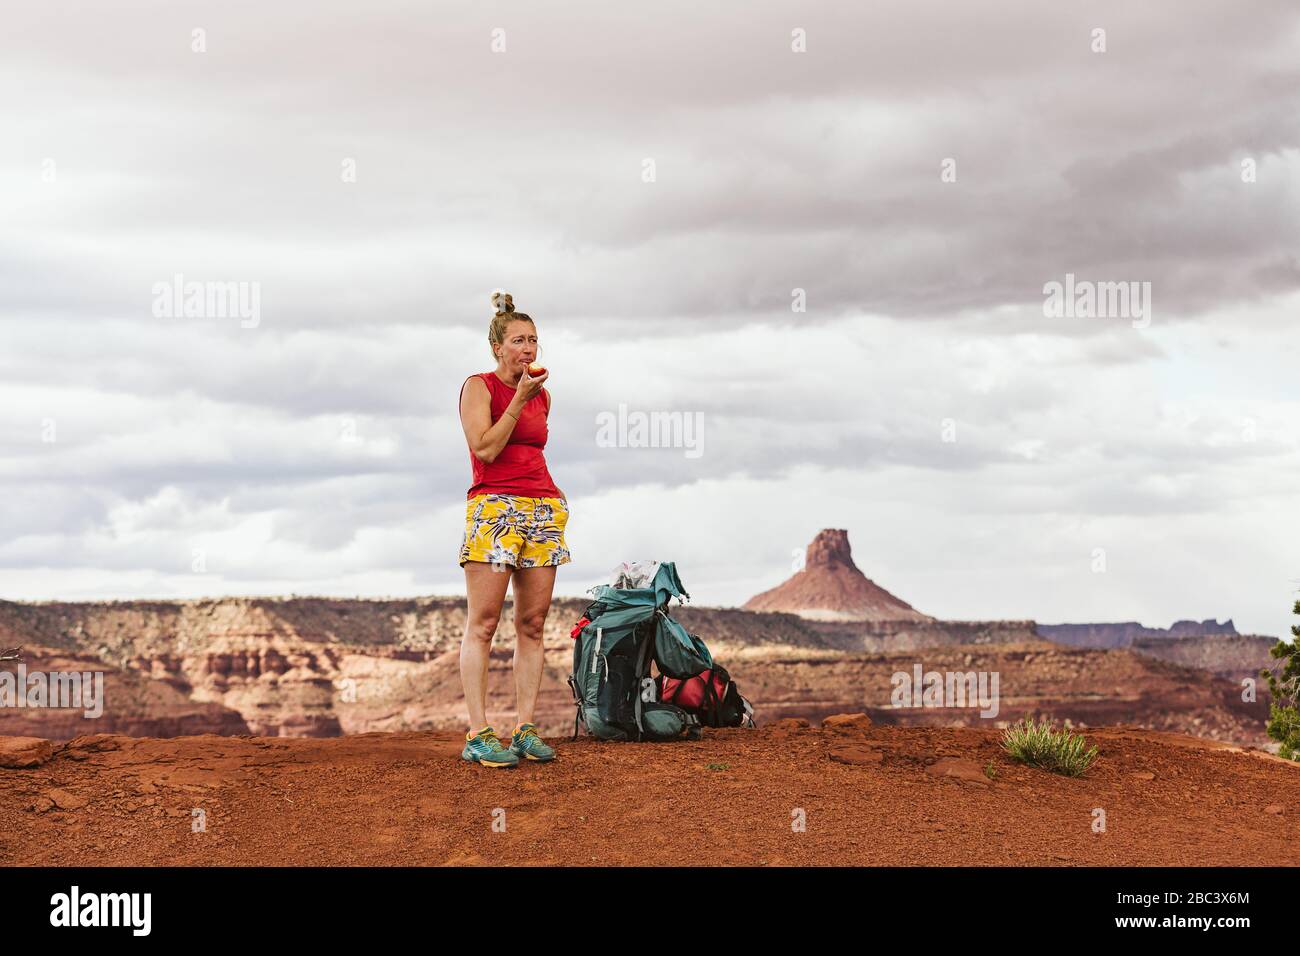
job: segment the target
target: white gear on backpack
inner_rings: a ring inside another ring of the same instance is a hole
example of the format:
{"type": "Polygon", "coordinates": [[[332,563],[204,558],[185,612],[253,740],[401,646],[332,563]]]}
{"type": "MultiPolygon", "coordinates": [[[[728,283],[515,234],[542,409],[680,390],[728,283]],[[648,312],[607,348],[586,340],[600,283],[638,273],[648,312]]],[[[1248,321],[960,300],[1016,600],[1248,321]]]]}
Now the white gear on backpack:
{"type": "Polygon", "coordinates": [[[660,565],[660,561],[635,561],[633,562],[624,562],[614,569],[611,576],[610,584],[613,588],[623,590],[648,588],[654,581],[660,565]]]}

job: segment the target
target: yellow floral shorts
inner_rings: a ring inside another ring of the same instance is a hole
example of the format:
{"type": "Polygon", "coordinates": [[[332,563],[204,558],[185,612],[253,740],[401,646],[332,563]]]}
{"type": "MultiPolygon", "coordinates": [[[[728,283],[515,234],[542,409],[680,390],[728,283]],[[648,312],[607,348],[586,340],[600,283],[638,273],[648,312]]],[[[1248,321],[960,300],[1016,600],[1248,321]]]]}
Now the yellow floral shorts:
{"type": "Polygon", "coordinates": [[[562,564],[572,560],[562,534],[569,516],[566,499],[550,497],[539,498],[498,494],[479,494],[467,501],[466,524],[458,563],[463,567],[468,560],[521,569],[562,564]]]}

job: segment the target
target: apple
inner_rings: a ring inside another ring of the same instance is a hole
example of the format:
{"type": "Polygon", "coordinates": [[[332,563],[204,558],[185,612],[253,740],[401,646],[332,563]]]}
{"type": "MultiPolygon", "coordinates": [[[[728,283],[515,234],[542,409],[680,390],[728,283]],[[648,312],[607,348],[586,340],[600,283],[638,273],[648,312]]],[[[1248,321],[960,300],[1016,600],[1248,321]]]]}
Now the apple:
{"type": "Polygon", "coordinates": [[[542,366],[535,363],[530,363],[527,368],[528,373],[530,377],[538,377],[546,373],[547,370],[542,366]]]}

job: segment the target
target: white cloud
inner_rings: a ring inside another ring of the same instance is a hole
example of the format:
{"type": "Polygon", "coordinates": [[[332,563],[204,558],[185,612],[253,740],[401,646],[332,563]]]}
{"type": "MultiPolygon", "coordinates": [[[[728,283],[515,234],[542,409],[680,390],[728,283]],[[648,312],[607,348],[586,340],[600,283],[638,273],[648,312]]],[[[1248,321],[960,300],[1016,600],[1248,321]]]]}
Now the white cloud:
{"type": "Polygon", "coordinates": [[[1294,475],[1300,460],[1295,314],[1300,303],[1300,124],[1295,67],[1300,35],[1289,4],[1259,2],[1230,17],[1209,0],[1150,6],[1105,1],[1082,9],[1009,1],[980,7],[905,3],[803,10],[756,3],[741,21],[670,3],[647,17],[592,3],[551,11],[319,3],[307,21],[296,7],[236,6],[160,13],[155,4],[59,4],[77,29],[35,7],[12,11],[0,42],[0,82],[25,92],[0,104],[13,147],[0,161],[0,565],[6,597],[69,597],[252,593],[425,593],[463,588],[455,558],[470,467],[455,407],[463,377],[487,367],[487,292],[504,284],[538,321],[556,405],[547,457],[574,510],[559,591],[578,594],[624,558],[673,557],[700,603],[738,603],[789,574],[789,554],[822,527],[847,527],[864,571],[930,614],[1070,620],[1234,616],[1240,627],[1285,634],[1296,576],[1294,475]],[[1120,319],[1044,319],[1041,287],[1070,271],[1085,279],[1151,281],[1156,315],[1147,330],[1120,319]],[[261,283],[264,320],[154,318],[151,286],[173,277],[261,283]],[[595,417],[620,406],[703,415],[705,453],[597,446],[595,417]],[[1086,45],[1093,25],[1106,24],[1111,50],[1096,56],[1086,45]],[[208,53],[189,52],[195,16],[209,32],[208,53]],[[509,52],[489,53],[489,29],[507,28],[509,52]],[[1106,576],[1087,568],[1093,546],[1112,556],[1106,576]],[[808,29],[809,53],[789,53],[792,27],[808,29]],[[943,158],[957,159],[958,182],[939,182],[943,158]],[[1241,182],[1240,159],[1257,159],[1257,182],[1241,182]],[[789,311],[794,288],[806,291],[808,312],[789,311]],[[207,572],[190,571],[194,547],[205,549],[207,572]],[[641,182],[643,158],[655,159],[657,182],[641,182]],[[357,160],[357,182],[340,179],[347,158],[357,160]]]}

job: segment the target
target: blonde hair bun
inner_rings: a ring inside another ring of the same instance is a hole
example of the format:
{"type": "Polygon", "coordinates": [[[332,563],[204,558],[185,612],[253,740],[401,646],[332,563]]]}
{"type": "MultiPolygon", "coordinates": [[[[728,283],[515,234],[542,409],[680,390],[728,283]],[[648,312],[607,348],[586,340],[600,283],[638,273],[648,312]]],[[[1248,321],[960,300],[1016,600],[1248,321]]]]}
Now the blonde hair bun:
{"type": "Polygon", "coordinates": [[[504,343],[506,328],[516,321],[523,321],[533,325],[531,317],[525,313],[516,312],[513,303],[511,294],[499,289],[492,293],[492,302],[495,313],[489,324],[488,339],[494,358],[499,359],[496,348],[504,343]]]}
{"type": "Polygon", "coordinates": [[[494,310],[496,314],[509,313],[514,312],[513,300],[510,293],[498,289],[492,293],[491,300],[494,310]]]}

